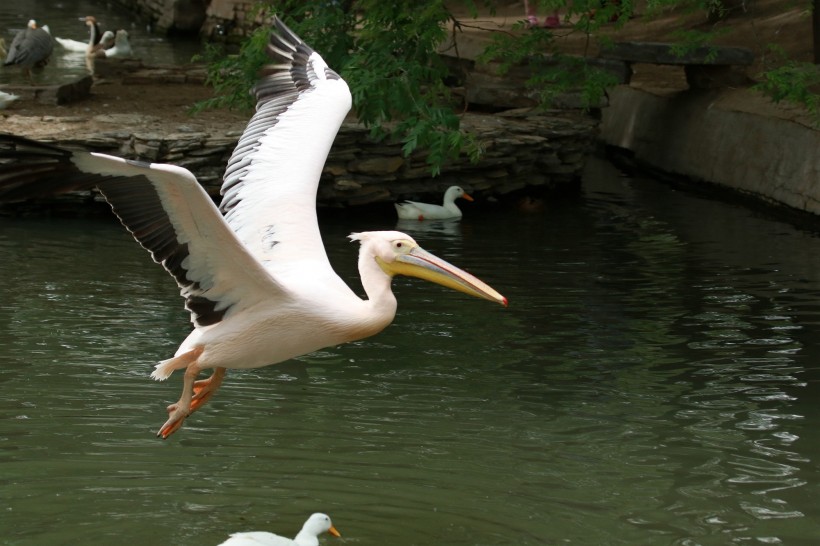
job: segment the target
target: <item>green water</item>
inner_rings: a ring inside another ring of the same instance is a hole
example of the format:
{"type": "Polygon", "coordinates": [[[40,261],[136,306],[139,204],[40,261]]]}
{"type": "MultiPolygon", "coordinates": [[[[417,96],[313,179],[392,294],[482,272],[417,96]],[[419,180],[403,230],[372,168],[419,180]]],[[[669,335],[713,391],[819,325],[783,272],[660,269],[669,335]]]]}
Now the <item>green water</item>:
{"type": "MultiPolygon", "coordinates": [[[[820,307],[820,240],[816,234],[748,210],[671,190],[655,182],[625,178],[598,161],[588,171],[580,199],[548,203],[543,214],[467,211],[461,224],[410,230],[423,247],[480,276],[511,300],[507,309],[418,281],[396,279],[399,312],[393,325],[374,338],[322,351],[282,365],[230,374],[220,392],[167,442],[154,437],[182,386],[179,374],[160,384],[147,377],[155,362],[172,354],[189,329],[173,280],[111,219],[0,219],[0,544],[20,546],[135,543],[150,545],[218,544],[232,532],[263,529],[293,536],[311,511],[330,513],[343,538],[323,537],[323,545],[632,545],[815,544],[820,534],[818,502],[820,307]]],[[[355,246],[344,239],[353,230],[394,228],[393,216],[359,218],[355,213],[323,219],[324,236],[335,268],[357,291],[355,246]]]]}

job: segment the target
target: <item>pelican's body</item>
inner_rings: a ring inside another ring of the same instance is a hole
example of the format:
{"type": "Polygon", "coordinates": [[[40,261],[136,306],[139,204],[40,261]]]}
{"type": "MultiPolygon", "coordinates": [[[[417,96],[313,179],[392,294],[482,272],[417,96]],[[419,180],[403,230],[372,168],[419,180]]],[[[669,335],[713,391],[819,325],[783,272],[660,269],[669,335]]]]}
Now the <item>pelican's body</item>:
{"type": "Polygon", "coordinates": [[[351,239],[360,243],[359,272],[367,300],[363,300],[335,274],[325,253],[317,223],[315,201],[319,179],[330,147],[352,101],[347,84],[278,19],[273,19],[279,33],[272,33],[268,53],[280,63],[266,67],[256,88],[257,108],[231,157],[224,176],[221,203],[218,208],[190,172],[177,166],[129,161],[107,155],[74,152],[12,136],[0,136],[0,201],[13,201],[96,186],[129,231],[176,280],[195,328],[171,358],[158,364],[151,377],[163,381],[176,369],[185,369],[183,391],[178,402],[168,407],[169,417],[157,434],[164,438],[176,431],[190,413],[199,408],[219,387],[227,369],[256,368],[378,333],[394,319],[397,303],[390,287],[394,274],[422,277],[462,292],[506,305],[506,299],[480,280],[421,249],[411,237],[391,230],[351,234],[351,239]],[[201,370],[215,369],[210,379],[195,381],[201,370]]]}
{"type": "Polygon", "coordinates": [[[431,204],[412,201],[407,201],[395,204],[399,220],[437,220],[461,218],[462,214],[461,210],[455,205],[455,200],[459,198],[463,198],[471,202],[474,199],[461,188],[457,186],[451,186],[445,192],[442,205],[431,204]]]}
{"type": "Polygon", "coordinates": [[[13,94],[0,91],[0,110],[5,109],[13,102],[19,99],[19,96],[13,94]]]}
{"type": "Polygon", "coordinates": [[[248,532],[232,534],[230,538],[218,546],[319,546],[318,536],[327,532],[339,538],[340,534],[335,528],[327,515],[315,512],[305,523],[295,538],[291,539],[267,532],[248,532]]]}
{"type": "Polygon", "coordinates": [[[55,37],[55,41],[63,47],[66,51],[74,53],[82,53],[86,54],[91,51],[94,45],[99,43],[102,35],[98,24],[95,17],[91,16],[81,18],[89,29],[89,39],[85,42],[65,38],[55,37]]]}
{"type": "Polygon", "coordinates": [[[4,62],[5,66],[15,65],[19,66],[30,75],[31,68],[39,66],[44,66],[48,61],[53,49],[53,41],[47,26],[38,27],[34,20],[30,20],[25,29],[16,34],[10,46],[4,62]]]}

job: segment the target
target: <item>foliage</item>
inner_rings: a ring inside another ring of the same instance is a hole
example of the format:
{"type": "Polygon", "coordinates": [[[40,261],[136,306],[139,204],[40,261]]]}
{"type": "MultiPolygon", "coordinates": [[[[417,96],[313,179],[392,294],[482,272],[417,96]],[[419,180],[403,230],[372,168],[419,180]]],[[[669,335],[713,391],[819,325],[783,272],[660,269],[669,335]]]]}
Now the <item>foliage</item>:
{"type": "MultiPolygon", "coordinates": [[[[448,160],[464,152],[475,160],[481,152],[478,142],[460,129],[459,109],[446,82],[450,71],[436,51],[451,36],[457,42],[459,30],[476,22],[455,17],[444,0],[277,0],[259,6],[259,20],[267,20],[274,12],[323,56],[330,66],[344,77],[351,89],[355,113],[376,138],[401,139],[405,155],[424,152],[433,174],[448,160]]],[[[563,22],[560,32],[547,29],[524,31],[524,16],[513,32],[498,30],[480,60],[496,62],[502,74],[526,64],[530,74],[526,84],[546,107],[567,92],[576,93],[586,108],[596,107],[617,79],[585,58],[594,42],[606,47],[608,31],[637,16],[633,0],[531,0],[541,14],[559,10],[563,22]],[[559,37],[578,33],[585,37],[586,49],[581,57],[560,54],[559,37]]],[[[253,107],[253,99],[248,92],[256,82],[258,70],[269,61],[264,51],[270,27],[263,25],[244,41],[238,55],[226,56],[220,47],[208,46],[204,58],[208,65],[208,82],[215,87],[217,97],[200,104],[200,108],[215,106],[253,107]]],[[[758,88],[776,100],[796,101],[816,113],[820,107],[816,90],[820,84],[817,66],[783,60],[780,67],[766,72],[758,88]]],[[[645,19],[668,13],[705,15],[704,21],[715,22],[747,7],[745,0],[647,0],[640,5],[645,19]]],[[[697,47],[709,46],[719,35],[718,27],[703,25],[700,29],[680,31],[673,36],[675,51],[682,55],[697,47]]],[[[474,0],[461,0],[460,7],[467,7],[473,19],[479,8],[474,0]]],[[[481,0],[484,11],[491,11],[498,0],[481,0]]]]}
{"type": "Polygon", "coordinates": [[[418,148],[429,150],[428,160],[433,174],[437,174],[443,161],[456,156],[465,148],[474,159],[478,157],[479,147],[475,140],[459,130],[459,118],[453,108],[449,89],[444,82],[450,72],[439,55],[434,54],[438,47],[447,37],[447,24],[454,20],[442,0],[419,2],[415,0],[384,2],[369,0],[355,3],[367,15],[362,17],[356,30],[353,50],[341,73],[350,86],[358,119],[370,128],[373,135],[380,138],[396,135],[402,137],[404,154],[410,155],[418,148]]]}
{"type": "MultiPolygon", "coordinates": [[[[459,130],[459,116],[452,107],[449,88],[443,83],[449,70],[434,52],[446,36],[447,24],[454,20],[442,0],[379,2],[375,0],[358,0],[351,6],[325,0],[302,1],[291,0],[259,7],[261,16],[268,19],[273,10],[301,37],[323,56],[330,66],[342,75],[350,86],[356,114],[376,138],[398,138],[402,140],[404,153],[408,155],[420,148],[428,151],[427,158],[432,174],[437,174],[443,162],[464,152],[476,160],[481,150],[473,137],[459,130]]],[[[264,52],[269,29],[263,26],[255,31],[243,44],[238,56],[225,57],[220,49],[212,46],[207,49],[204,58],[208,65],[208,83],[215,88],[217,96],[198,107],[251,107],[254,101],[247,92],[255,84],[257,71],[269,60],[264,52]]]]}
{"type": "Polygon", "coordinates": [[[820,123],[820,69],[820,65],[790,60],[786,60],[779,66],[767,71],[762,74],[763,80],[754,87],[770,97],[775,103],[783,101],[801,105],[814,117],[816,121],[820,123]]]}

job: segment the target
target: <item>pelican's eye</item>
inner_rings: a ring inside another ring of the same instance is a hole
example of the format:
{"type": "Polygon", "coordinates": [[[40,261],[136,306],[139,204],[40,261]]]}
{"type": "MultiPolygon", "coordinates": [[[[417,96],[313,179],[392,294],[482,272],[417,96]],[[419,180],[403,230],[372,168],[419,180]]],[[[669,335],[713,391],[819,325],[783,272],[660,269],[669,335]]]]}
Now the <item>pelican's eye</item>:
{"type": "Polygon", "coordinates": [[[412,247],[407,241],[399,240],[392,243],[394,250],[397,254],[405,254],[409,253],[412,247]]]}

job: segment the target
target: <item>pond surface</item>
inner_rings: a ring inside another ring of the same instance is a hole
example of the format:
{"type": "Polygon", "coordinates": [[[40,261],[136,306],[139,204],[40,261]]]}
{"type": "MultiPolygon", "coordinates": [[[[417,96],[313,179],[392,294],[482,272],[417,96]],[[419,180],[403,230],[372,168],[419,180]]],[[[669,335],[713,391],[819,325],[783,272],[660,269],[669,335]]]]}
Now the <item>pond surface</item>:
{"type": "MultiPolygon", "coordinates": [[[[122,29],[127,30],[134,56],[148,65],[177,65],[189,63],[193,55],[201,52],[201,43],[194,39],[172,39],[162,34],[152,32],[148,20],[144,20],[118,6],[102,0],[1,0],[0,5],[0,36],[9,48],[15,34],[25,27],[29,19],[35,19],[39,25],[48,25],[52,36],[88,42],[88,28],[77,18],[92,15],[97,18],[102,31],[122,29]]],[[[69,52],[56,42],[49,64],[43,69],[34,72],[34,82],[39,85],[59,83],[75,79],[88,73],[83,54],[69,52]]],[[[18,67],[3,67],[0,62],[0,84],[27,85],[29,80],[18,67]]]]}
{"type": "MultiPolygon", "coordinates": [[[[633,545],[815,544],[820,534],[820,403],[820,239],[816,234],[741,207],[676,191],[654,181],[623,177],[606,162],[594,161],[587,170],[581,198],[548,203],[544,214],[466,211],[464,220],[451,226],[412,224],[409,230],[425,248],[480,276],[510,299],[508,309],[419,281],[396,279],[399,310],[395,323],[374,338],[325,350],[281,365],[230,374],[218,395],[166,442],[153,436],[182,388],[179,374],[160,384],[147,377],[156,361],[169,357],[190,328],[172,279],[110,219],[0,219],[0,497],[0,544],[20,546],[133,543],[152,544],[218,544],[232,532],[261,529],[294,535],[311,511],[329,512],[344,538],[323,537],[323,545],[633,545]]],[[[360,217],[354,212],[322,219],[325,240],[335,268],[358,291],[355,246],[344,239],[350,231],[393,228],[393,217],[360,217]]]]}

